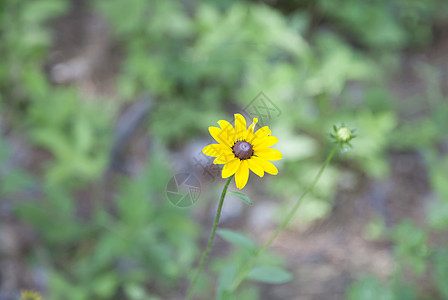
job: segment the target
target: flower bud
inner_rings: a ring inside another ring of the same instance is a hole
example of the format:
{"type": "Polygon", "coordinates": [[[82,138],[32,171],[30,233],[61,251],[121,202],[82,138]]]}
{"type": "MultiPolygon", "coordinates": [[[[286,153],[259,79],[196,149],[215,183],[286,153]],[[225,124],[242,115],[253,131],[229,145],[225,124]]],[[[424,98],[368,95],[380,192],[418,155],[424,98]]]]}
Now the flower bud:
{"type": "Polygon", "coordinates": [[[350,130],[346,127],[342,127],[337,130],[337,136],[339,140],[343,142],[348,142],[346,141],[350,140],[352,134],[350,130]]]}
{"type": "Polygon", "coordinates": [[[333,128],[333,133],[329,133],[329,137],[333,138],[334,143],[338,144],[342,150],[346,151],[348,149],[346,148],[353,149],[353,147],[350,143],[351,140],[357,136],[355,135],[354,134],[355,130],[354,129],[352,130],[347,127],[343,124],[342,125],[338,127],[334,125],[333,128]]]}

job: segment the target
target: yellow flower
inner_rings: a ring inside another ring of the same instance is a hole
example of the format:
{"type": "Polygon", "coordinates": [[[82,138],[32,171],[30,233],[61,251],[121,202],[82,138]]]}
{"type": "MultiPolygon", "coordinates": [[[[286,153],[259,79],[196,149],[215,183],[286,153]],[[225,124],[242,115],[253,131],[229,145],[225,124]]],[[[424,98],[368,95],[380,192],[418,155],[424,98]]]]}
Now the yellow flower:
{"type": "Polygon", "coordinates": [[[20,300],[42,300],[42,298],[38,293],[31,290],[22,290],[20,300]]]}
{"type": "Polygon", "coordinates": [[[271,136],[271,131],[266,125],[254,132],[254,128],[259,119],[253,118],[253,122],[246,130],[246,119],[240,114],[235,114],[235,128],[228,122],[224,120],[217,121],[220,127],[209,127],[209,131],[212,136],[219,144],[211,144],[203,148],[203,153],[209,156],[216,157],[213,164],[225,164],[222,171],[222,177],[227,178],[235,174],[235,180],[237,188],[241,189],[246,185],[249,175],[249,169],[260,177],[264,177],[264,172],[274,175],[278,173],[277,167],[268,161],[276,161],[282,159],[282,154],[278,150],[269,148],[278,142],[278,138],[271,136]]]}

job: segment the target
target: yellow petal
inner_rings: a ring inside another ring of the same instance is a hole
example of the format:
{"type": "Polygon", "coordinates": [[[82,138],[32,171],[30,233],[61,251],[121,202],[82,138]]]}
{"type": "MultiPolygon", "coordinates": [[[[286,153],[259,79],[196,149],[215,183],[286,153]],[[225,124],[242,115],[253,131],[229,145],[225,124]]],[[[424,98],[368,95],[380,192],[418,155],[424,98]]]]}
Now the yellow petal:
{"type": "Polygon", "coordinates": [[[249,168],[247,162],[247,160],[242,160],[239,168],[236,172],[235,177],[235,182],[238,189],[242,189],[247,183],[249,175],[249,168]]]}
{"type": "Polygon", "coordinates": [[[229,150],[229,148],[221,144],[212,144],[205,146],[202,150],[203,153],[209,156],[216,157],[217,157],[221,156],[223,152],[229,150]]]}
{"type": "Polygon", "coordinates": [[[237,158],[234,158],[224,165],[222,172],[222,178],[227,178],[232,175],[237,171],[240,166],[241,162],[241,160],[237,158]]]}
{"type": "Polygon", "coordinates": [[[234,143],[233,139],[230,139],[228,135],[221,129],[217,127],[212,127],[209,127],[209,131],[212,136],[217,142],[226,146],[230,148],[231,147],[232,147],[234,143]]]}
{"type": "Polygon", "coordinates": [[[218,123],[220,125],[221,129],[226,130],[234,130],[234,126],[233,128],[232,124],[225,120],[219,120],[218,123]]]}
{"type": "Polygon", "coordinates": [[[247,163],[250,169],[251,170],[260,177],[263,177],[264,175],[264,169],[254,160],[250,158],[251,159],[244,160],[248,162],[247,163]]]}
{"type": "Polygon", "coordinates": [[[271,163],[265,160],[255,156],[252,156],[250,159],[255,161],[257,163],[263,168],[265,172],[273,175],[277,175],[278,173],[278,169],[271,163]]]}
{"type": "Polygon", "coordinates": [[[251,141],[253,138],[254,128],[258,121],[258,118],[254,118],[253,121],[253,122],[249,127],[247,131],[247,133],[245,139],[247,141],[251,141]]]}
{"type": "Polygon", "coordinates": [[[268,126],[265,126],[257,130],[254,134],[253,139],[249,142],[252,143],[253,145],[261,143],[260,142],[259,139],[264,138],[271,135],[271,131],[268,126]]]}
{"type": "Polygon", "coordinates": [[[232,142],[231,146],[233,146],[233,143],[236,142],[235,131],[234,127],[227,121],[225,120],[219,120],[218,123],[222,130],[222,134],[224,134],[226,139],[231,142],[232,142]]]}
{"type": "Polygon", "coordinates": [[[259,149],[267,148],[272,146],[278,142],[278,138],[274,136],[266,136],[268,137],[261,138],[256,141],[258,143],[253,145],[254,150],[259,149]]]}
{"type": "Polygon", "coordinates": [[[225,150],[222,151],[219,156],[215,159],[213,163],[216,164],[223,164],[227,163],[232,160],[235,156],[234,154],[229,148],[225,147],[225,150]]]}
{"type": "Polygon", "coordinates": [[[247,134],[246,131],[246,121],[244,117],[240,114],[236,114],[234,115],[235,119],[235,134],[237,138],[237,139],[241,140],[245,139],[247,134]]]}
{"type": "Polygon", "coordinates": [[[259,158],[264,159],[270,161],[276,161],[282,159],[282,153],[275,149],[268,148],[264,149],[254,150],[254,155],[258,156],[259,158]]]}

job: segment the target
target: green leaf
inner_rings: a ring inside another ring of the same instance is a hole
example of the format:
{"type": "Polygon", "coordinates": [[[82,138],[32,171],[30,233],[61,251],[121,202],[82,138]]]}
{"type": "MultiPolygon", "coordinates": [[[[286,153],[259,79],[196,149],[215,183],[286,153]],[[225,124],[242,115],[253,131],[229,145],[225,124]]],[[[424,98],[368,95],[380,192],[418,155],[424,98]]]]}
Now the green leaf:
{"type": "Polygon", "coordinates": [[[256,281],[273,284],[280,284],[285,283],[293,279],[293,275],[285,270],[278,267],[268,266],[258,266],[260,267],[255,267],[248,272],[247,278],[256,281]]]}
{"type": "Polygon", "coordinates": [[[224,229],[220,229],[219,231],[218,229],[218,234],[225,240],[233,244],[234,245],[238,246],[251,252],[255,252],[257,250],[257,246],[250,239],[243,235],[237,232],[230,230],[224,229]]]}
{"type": "Polygon", "coordinates": [[[239,192],[230,191],[227,193],[235,196],[239,198],[247,204],[251,206],[253,205],[252,201],[251,200],[248,196],[244,194],[239,192]]]}
{"type": "Polygon", "coordinates": [[[434,275],[436,284],[440,293],[442,294],[445,299],[448,298],[448,287],[446,283],[448,279],[448,251],[444,250],[442,250],[436,254],[435,259],[436,264],[434,275]]]}
{"type": "Polygon", "coordinates": [[[124,286],[124,291],[127,296],[131,299],[134,300],[147,299],[147,295],[143,287],[136,283],[129,283],[124,286]]]}
{"type": "Polygon", "coordinates": [[[111,272],[103,275],[102,276],[95,279],[93,287],[95,294],[101,298],[111,298],[115,292],[118,287],[118,279],[117,279],[115,274],[111,272]]]}
{"type": "Polygon", "coordinates": [[[232,264],[227,264],[222,270],[219,277],[218,284],[218,294],[217,299],[220,300],[228,300],[234,298],[230,292],[229,291],[230,288],[233,282],[233,281],[237,274],[237,269],[235,265],[236,264],[230,263],[232,264]]]}

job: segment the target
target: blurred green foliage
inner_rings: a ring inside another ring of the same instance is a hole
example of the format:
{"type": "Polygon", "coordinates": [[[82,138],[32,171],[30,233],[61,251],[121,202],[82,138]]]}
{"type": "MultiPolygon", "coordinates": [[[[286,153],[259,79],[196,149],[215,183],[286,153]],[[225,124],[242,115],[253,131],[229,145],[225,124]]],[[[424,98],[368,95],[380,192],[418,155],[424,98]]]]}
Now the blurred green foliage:
{"type": "MultiPolygon", "coordinates": [[[[283,170],[276,180],[268,181],[268,191],[290,204],[305,189],[330,148],[326,135],[333,124],[343,121],[358,132],[354,152],[339,161],[372,178],[387,178],[389,171],[388,150],[418,151],[424,155],[434,197],[424,226],[406,221],[389,230],[375,225],[368,235],[372,238],[385,238],[393,244],[398,267],[394,278],[387,283],[371,276],[355,282],[347,292],[348,299],[426,299],[405,274],[427,275],[439,298],[448,298],[448,247],[446,239],[435,245],[429,242],[431,234],[445,234],[448,227],[448,157],[440,150],[447,139],[448,109],[437,67],[423,65],[419,68],[420,76],[428,88],[422,95],[415,95],[416,103],[424,103],[425,113],[404,122],[401,114],[421,108],[401,104],[388,88],[389,74],[397,69],[402,51],[428,47],[434,40],[434,28],[448,19],[448,2],[441,0],[381,0],[364,2],[355,0],[281,1],[273,6],[253,1],[188,1],[98,0],[88,2],[88,10],[106,22],[114,44],[120,48],[120,67],[116,79],[117,93],[114,99],[85,99],[74,85],[57,85],[50,82],[45,70],[55,29],[54,21],[67,15],[77,2],[65,0],[5,0],[0,3],[0,55],[0,109],[2,121],[13,130],[3,135],[0,147],[0,197],[14,200],[14,213],[18,219],[32,226],[40,239],[30,258],[31,264],[49,270],[48,299],[165,299],[175,289],[181,292],[198,254],[197,241],[199,230],[186,211],[173,209],[164,199],[164,188],[170,176],[169,159],[163,155],[171,146],[178,146],[205,133],[207,126],[243,108],[262,90],[280,109],[282,115],[269,123],[280,139],[278,147],[285,157],[279,164],[283,170]],[[160,147],[153,148],[143,172],[134,178],[120,178],[110,204],[103,203],[106,194],[102,179],[108,167],[114,121],[122,105],[133,101],[141,95],[150,95],[156,102],[147,128],[160,147]],[[8,134],[23,136],[27,147],[44,151],[47,155],[34,170],[14,165],[14,149],[8,134]],[[93,203],[88,217],[81,216],[77,192],[89,190],[93,203]]],[[[216,293],[218,299],[258,299],[261,293],[252,285],[243,286],[237,295],[225,295],[229,282],[240,262],[247,258],[244,247],[253,243],[243,236],[221,232],[224,239],[238,247],[221,261],[215,261],[212,270],[219,278],[216,291],[202,284],[202,296],[216,293]]],[[[325,173],[316,190],[300,210],[298,222],[310,222],[328,215],[333,205],[331,201],[343,173],[335,166],[325,173]]],[[[270,254],[263,258],[251,279],[266,282],[266,270],[279,274],[279,278],[289,279],[289,273],[278,267],[282,263],[270,254]]]]}

